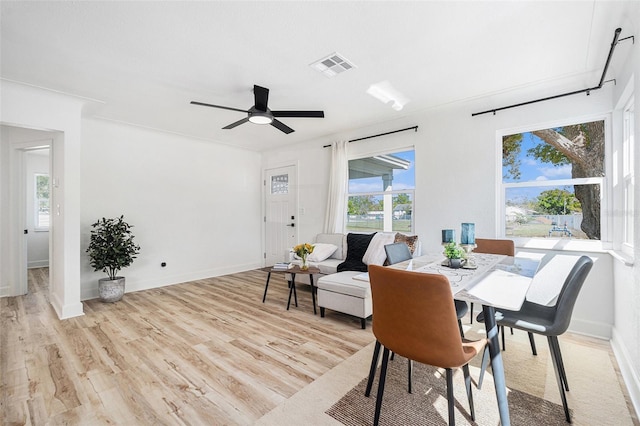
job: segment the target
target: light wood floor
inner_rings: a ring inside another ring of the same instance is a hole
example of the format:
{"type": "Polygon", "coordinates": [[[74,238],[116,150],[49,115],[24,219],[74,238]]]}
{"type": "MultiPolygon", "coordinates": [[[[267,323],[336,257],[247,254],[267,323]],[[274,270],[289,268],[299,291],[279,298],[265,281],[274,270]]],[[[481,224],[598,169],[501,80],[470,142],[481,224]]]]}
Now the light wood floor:
{"type": "Polygon", "coordinates": [[[266,273],[254,271],[128,294],[119,302],[107,305],[96,300],[84,302],[85,316],[59,321],[48,301],[48,269],[30,269],[28,296],[0,299],[0,346],[1,410],[4,424],[242,424],[250,424],[374,340],[370,329],[361,330],[357,319],[341,316],[333,320],[314,315],[307,285],[298,290],[299,306],[286,311],[287,288],[282,274],[272,274],[266,303],[261,303],[266,273]]]}
{"type": "MultiPolygon", "coordinates": [[[[354,359],[353,355],[374,340],[369,324],[367,330],[361,330],[358,319],[331,312],[327,318],[314,317],[308,287],[303,285],[298,292],[299,306],[286,311],[287,288],[282,274],[273,274],[266,303],[261,303],[266,272],[251,271],[156,289],[126,294],[123,300],[114,304],[105,304],[96,300],[84,302],[84,316],[62,321],[58,320],[48,301],[48,269],[29,270],[29,292],[27,296],[0,299],[0,424],[141,425],[153,424],[222,425],[250,425],[277,407],[270,415],[287,406],[296,413],[307,410],[312,423],[320,421],[324,408],[316,414],[310,406],[321,398],[316,387],[307,385],[324,375],[328,378],[354,359]],[[287,404],[290,397],[303,395],[310,388],[316,389],[306,402],[287,404]]],[[[566,333],[562,338],[577,344],[585,351],[607,351],[616,364],[607,342],[566,333]]],[[[507,377],[508,386],[512,380],[527,380],[512,374],[507,377]]],[[[292,422],[279,420],[274,423],[284,426],[292,422]]],[[[633,411],[629,409],[634,425],[638,423],[633,411]]],[[[548,387],[557,390],[552,379],[548,387]]],[[[290,420],[294,417],[289,414],[280,417],[290,420]]],[[[369,352],[362,356],[368,364],[369,352]]]]}

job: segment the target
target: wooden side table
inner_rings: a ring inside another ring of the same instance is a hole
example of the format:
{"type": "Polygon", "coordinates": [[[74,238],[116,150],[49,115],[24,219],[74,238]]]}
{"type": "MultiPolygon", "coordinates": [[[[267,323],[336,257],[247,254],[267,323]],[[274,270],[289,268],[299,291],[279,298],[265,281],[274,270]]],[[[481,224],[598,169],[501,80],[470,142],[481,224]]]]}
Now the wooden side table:
{"type": "Polygon", "coordinates": [[[292,293],[294,295],[295,305],[298,306],[297,299],[297,294],[295,286],[295,278],[296,274],[309,275],[310,281],[314,313],[316,316],[316,290],[313,279],[313,274],[319,274],[320,272],[319,268],[315,267],[310,267],[305,270],[300,269],[297,265],[292,268],[286,270],[270,268],[264,268],[268,273],[263,298],[263,304],[265,301],[269,283],[272,272],[281,273],[287,273],[291,274],[291,278],[287,307],[289,311],[292,293]]]}

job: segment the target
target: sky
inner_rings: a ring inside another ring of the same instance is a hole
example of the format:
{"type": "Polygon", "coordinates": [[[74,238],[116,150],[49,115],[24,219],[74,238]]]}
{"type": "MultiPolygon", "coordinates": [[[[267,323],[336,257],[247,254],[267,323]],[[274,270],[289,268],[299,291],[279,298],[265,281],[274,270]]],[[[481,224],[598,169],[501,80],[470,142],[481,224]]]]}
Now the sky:
{"type": "MultiPolygon", "coordinates": [[[[507,168],[503,166],[502,172],[503,178],[503,182],[527,182],[534,181],[543,182],[551,180],[564,179],[571,179],[571,164],[556,166],[550,163],[546,163],[526,154],[528,150],[540,144],[546,143],[530,132],[522,133],[521,150],[519,154],[521,177],[516,180],[511,177],[505,178],[507,168]]],[[[535,200],[542,191],[558,188],[567,190],[573,192],[573,186],[543,186],[539,187],[519,188],[508,188],[506,192],[506,200],[511,203],[518,204],[528,200],[535,200]]]]}

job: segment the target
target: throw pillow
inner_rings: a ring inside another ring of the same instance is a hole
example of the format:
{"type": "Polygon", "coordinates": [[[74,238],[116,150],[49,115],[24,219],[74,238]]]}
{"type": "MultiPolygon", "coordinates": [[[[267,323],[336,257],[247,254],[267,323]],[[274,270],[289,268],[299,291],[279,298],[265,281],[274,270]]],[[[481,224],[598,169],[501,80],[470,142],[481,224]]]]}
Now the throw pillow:
{"type": "Polygon", "coordinates": [[[418,237],[417,235],[412,236],[404,235],[406,234],[397,233],[395,237],[394,243],[402,242],[406,244],[409,248],[411,253],[414,254],[416,249],[418,237]]]}
{"type": "Polygon", "coordinates": [[[308,257],[308,261],[313,262],[321,262],[327,259],[336,251],[338,247],[334,244],[320,243],[313,243],[314,248],[313,251],[308,257]]]}
{"type": "Polygon", "coordinates": [[[386,233],[376,233],[372,239],[362,259],[363,263],[367,265],[383,265],[387,257],[384,247],[385,245],[393,243],[395,238],[396,233],[386,233]]]}
{"type": "Polygon", "coordinates": [[[349,233],[347,236],[347,256],[344,262],[337,266],[337,272],[348,271],[354,271],[367,272],[368,268],[366,264],[363,263],[362,259],[372,238],[376,234],[359,234],[349,233]]]}

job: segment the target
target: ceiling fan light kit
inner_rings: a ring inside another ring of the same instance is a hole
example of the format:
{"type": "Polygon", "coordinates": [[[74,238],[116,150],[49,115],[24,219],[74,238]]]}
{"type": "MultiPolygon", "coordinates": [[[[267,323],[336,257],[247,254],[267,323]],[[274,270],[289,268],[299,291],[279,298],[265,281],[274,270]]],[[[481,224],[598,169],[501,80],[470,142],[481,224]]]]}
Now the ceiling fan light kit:
{"type": "Polygon", "coordinates": [[[273,121],[273,116],[266,112],[256,111],[254,111],[249,113],[249,121],[255,124],[271,124],[273,121]]]}
{"type": "Polygon", "coordinates": [[[260,86],[254,85],[254,106],[247,110],[223,106],[204,103],[191,100],[191,104],[223,109],[247,113],[247,117],[223,127],[223,129],[231,129],[247,122],[264,125],[265,124],[270,124],[286,134],[294,132],[294,130],[278,120],[274,117],[305,118],[324,118],[324,111],[271,111],[267,105],[268,103],[269,89],[260,86]]]}

